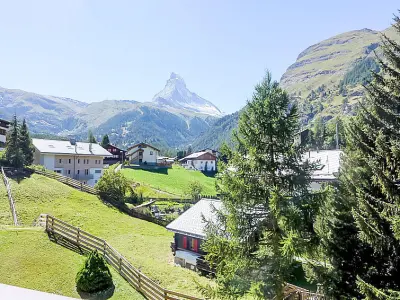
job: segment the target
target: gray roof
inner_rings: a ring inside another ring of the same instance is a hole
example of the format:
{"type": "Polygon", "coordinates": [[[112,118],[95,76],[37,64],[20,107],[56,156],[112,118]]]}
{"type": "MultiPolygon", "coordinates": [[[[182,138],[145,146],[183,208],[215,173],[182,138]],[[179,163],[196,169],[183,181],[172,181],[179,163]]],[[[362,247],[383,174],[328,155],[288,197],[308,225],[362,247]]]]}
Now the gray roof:
{"type": "Polygon", "coordinates": [[[340,164],[340,156],[342,152],[341,150],[325,150],[321,151],[314,151],[306,152],[303,157],[304,160],[308,160],[313,163],[318,163],[320,168],[314,170],[311,176],[313,180],[335,180],[339,172],[340,164]]]}
{"type": "Polygon", "coordinates": [[[195,237],[204,239],[206,235],[205,230],[206,223],[203,219],[203,215],[206,221],[215,221],[216,215],[214,209],[220,210],[222,207],[222,203],[220,200],[212,199],[202,199],[190,208],[176,219],[166,226],[167,229],[173,232],[179,233],[195,237]]]}
{"type": "Polygon", "coordinates": [[[35,148],[42,153],[60,154],[73,155],[84,155],[107,156],[112,156],[112,154],[98,144],[94,143],[78,142],[74,145],[69,141],[65,141],[42,139],[37,139],[33,138],[32,142],[35,148]]]}
{"type": "Polygon", "coordinates": [[[201,152],[196,152],[189,155],[179,160],[181,161],[189,159],[195,159],[207,153],[215,157],[215,155],[211,153],[204,151],[199,151],[201,152]]]}

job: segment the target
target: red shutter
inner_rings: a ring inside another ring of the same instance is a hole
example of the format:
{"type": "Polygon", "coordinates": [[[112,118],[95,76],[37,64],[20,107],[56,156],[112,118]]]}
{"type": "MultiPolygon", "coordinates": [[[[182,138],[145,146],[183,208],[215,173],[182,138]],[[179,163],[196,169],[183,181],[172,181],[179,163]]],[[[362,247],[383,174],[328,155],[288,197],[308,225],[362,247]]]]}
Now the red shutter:
{"type": "Polygon", "coordinates": [[[185,236],[183,236],[183,248],[186,249],[187,249],[187,237],[185,236]]]}
{"type": "Polygon", "coordinates": [[[198,252],[198,239],[193,239],[194,243],[194,247],[193,247],[195,252],[198,252]]]}

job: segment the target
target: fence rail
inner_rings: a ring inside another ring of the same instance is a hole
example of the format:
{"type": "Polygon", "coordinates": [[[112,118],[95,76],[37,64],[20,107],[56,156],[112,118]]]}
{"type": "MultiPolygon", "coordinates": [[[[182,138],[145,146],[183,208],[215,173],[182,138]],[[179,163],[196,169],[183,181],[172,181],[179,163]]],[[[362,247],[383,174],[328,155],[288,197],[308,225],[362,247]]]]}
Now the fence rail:
{"type": "Polygon", "coordinates": [[[38,220],[38,224],[44,227],[49,234],[55,234],[67,240],[71,243],[88,251],[97,250],[102,253],[107,262],[126,280],[131,286],[144,295],[147,299],[154,300],[163,300],[167,299],[172,300],[202,300],[199,298],[168,290],[162,287],[157,283],[152,280],[135,267],[123,256],[104,240],[50,215],[45,214],[41,214],[38,220]]]}
{"type": "Polygon", "coordinates": [[[15,226],[18,226],[18,220],[16,212],[14,199],[13,199],[11,190],[11,186],[9,180],[6,175],[2,166],[1,169],[1,170],[4,183],[6,187],[11,211],[13,219],[13,222],[15,226]]]}
{"type": "Polygon", "coordinates": [[[70,186],[85,192],[96,195],[97,193],[96,189],[77,180],[56,173],[51,171],[44,171],[32,168],[33,169],[28,169],[38,174],[40,174],[59,181],[70,186]]]}

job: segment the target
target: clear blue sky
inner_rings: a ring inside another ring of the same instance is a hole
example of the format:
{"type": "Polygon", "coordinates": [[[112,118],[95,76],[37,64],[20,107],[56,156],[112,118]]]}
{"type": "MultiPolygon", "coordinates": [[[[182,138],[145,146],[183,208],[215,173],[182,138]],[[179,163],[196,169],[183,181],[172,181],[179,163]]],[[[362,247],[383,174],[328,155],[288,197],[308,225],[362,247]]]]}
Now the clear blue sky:
{"type": "Polygon", "coordinates": [[[399,0],[383,0],[379,1],[351,0],[322,1],[318,0],[265,1],[204,0],[126,1],[44,0],[8,1],[0,0],[0,87],[15,88],[49,95],[64,96],[88,102],[110,99],[129,99],[141,101],[150,101],[155,93],[162,89],[171,71],[176,72],[184,78],[189,89],[219,106],[223,111],[232,112],[242,107],[251,95],[255,84],[261,79],[267,67],[277,80],[302,50],[314,43],[346,31],[364,28],[379,30],[387,28],[391,23],[392,14],[400,7],[399,0]]]}

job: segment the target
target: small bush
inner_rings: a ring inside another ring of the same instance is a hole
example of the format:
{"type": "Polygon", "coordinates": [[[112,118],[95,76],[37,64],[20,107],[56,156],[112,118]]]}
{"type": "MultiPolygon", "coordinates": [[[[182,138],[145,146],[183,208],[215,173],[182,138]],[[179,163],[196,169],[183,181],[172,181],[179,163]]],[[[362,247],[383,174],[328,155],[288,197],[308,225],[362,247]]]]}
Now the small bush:
{"type": "Polygon", "coordinates": [[[86,260],[84,265],[81,270],[77,273],[76,280],[76,284],[78,289],[83,292],[92,293],[105,290],[113,286],[112,276],[108,267],[104,259],[97,251],[91,252],[86,260]]]}
{"type": "Polygon", "coordinates": [[[115,167],[111,167],[105,171],[103,175],[98,182],[95,187],[99,193],[100,198],[104,201],[116,203],[125,203],[126,198],[125,198],[128,192],[131,188],[128,181],[121,172],[115,172],[115,167]]]}

